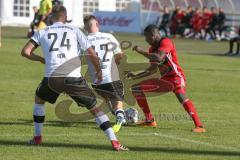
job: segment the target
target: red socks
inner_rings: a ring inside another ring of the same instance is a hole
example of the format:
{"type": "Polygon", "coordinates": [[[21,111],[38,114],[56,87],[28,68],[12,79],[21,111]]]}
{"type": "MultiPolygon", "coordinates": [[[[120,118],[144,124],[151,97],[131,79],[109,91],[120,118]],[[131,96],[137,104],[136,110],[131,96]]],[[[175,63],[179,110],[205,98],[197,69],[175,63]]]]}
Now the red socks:
{"type": "Polygon", "coordinates": [[[146,120],[153,120],[154,118],[155,117],[151,114],[149,106],[147,102],[147,100],[144,94],[142,93],[136,93],[134,94],[133,94],[139,106],[143,112],[146,118],[146,120]]]}
{"type": "Polygon", "coordinates": [[[193,103],[189,100],[185,100],[187,101],[183,102],[183,106],[187,112],[191,117],[194,122],[195,126],[197,127],[201,127],[202,125],[202,124],[198,116],[193,103]]]}

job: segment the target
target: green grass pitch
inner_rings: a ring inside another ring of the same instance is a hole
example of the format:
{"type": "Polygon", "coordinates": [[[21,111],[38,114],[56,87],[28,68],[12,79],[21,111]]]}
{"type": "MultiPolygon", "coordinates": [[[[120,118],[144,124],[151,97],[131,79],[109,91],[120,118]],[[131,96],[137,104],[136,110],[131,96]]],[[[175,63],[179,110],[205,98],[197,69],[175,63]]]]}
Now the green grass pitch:
{"type": "MultiPolygon", "coordinates": [[[[157,117],[158,128],[144,128],[131,126],[123,128],[117,135],[123,144],[129,147],[131,151],[118,153],[111,150],[110,143],[102,132],[93,121],[74,123],[68,123],[60,121],[56,116],[54,112],[54,105],[46,104],[46,121],[43,133],[44,137],[44,143],[40,146],[31,146],[26,143],[32,136],[33,132],[32,113],[32,108],[35,90],[43,75],[43,65],[25,59],[20,56],[21,49],[27,40],[25,37],[27,28],[20,28],[4,27],[2,30],[2,46],[0,49],[0,159],[5,160],[27,159],[30,160],[51,160],[55,159],[60,160],[91,160],[95,159],[110,160],[171,160],[175,159],[180,160],[213,160],[240,159],[240,105],[240,57],[226,57],[222,54],[228,50],[228,42],[209,42],[192,40],[174,39],[178,53],[179,61],[186,74],[187,82],[187,96],[192,99],[196,106],[198,112],[207,130],[205,134],[195,134],[190,131],[193,127],[193,122],[186,118],[184,110],[177,100],[175,96],[171,93],[151,98],[149,102],[152,110],[157,117]],[[179,115],[183,117],[178,119],[174,118],[179,115]]],[[[134,43],[147,48],[147,44],[144,41],[144,37],[138,35],[124,34],[115,34],[119,40],[130,40],[134,43]]],[[[130,49],[125,51],[130,62],[137,62],[146,61],[143,57],[133,54],[130,49]]],[[[73,111],[84,111],[84,109],[73,106],[73,111]]],[[[114,122],[114,117],[109,113],[112,122],[114,122]]],[[[36,51],[41,54],[40,48],[36,51]]],[[[59,99],[65,99],[64,95],[59,99]]],[[[139,111],[142,114],[138,107],[135,106],[139,111]]]]}

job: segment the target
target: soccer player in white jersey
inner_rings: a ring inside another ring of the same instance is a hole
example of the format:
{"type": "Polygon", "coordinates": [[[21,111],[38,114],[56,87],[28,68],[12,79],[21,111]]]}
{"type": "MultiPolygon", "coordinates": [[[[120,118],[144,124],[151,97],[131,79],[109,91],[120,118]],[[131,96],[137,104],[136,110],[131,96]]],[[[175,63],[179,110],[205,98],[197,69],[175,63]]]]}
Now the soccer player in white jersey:
{"type": "Polygon", "coordinates": [[[92,46],[82,32],[78,28],[65,24],[67,17],[67,12],[65,6],[54,6],[52,14],[52,19],[54,24],[46,28],[35,33],[34,35],[23,48],[21,54],[25,57],[33,61],[38,61],[45,64],[45,76],[36,91],[35,99],[35,103],[33,107],[33,115],[35,131],[34,138],[29,142],[32,144],[42,144],[42,130],[45,117],[45,110],[44,105],[46,101],[53,104],[57,99],[60,93],[64,92],[70,96],[79,106],[83,106],[90,110],[91,113],[95,116],[96,122],[99,126],[106,134],[112,145],[113,149],[118,151],[123,150],[129,150],[120,144],[115,135],[108,118],[96,105],[96,98],[95,96],[88,86],[86,82],[82,77],[80,71],[81,67],[79,49],[84,50],[88,52],[88,57],[91,61],[96,71],[97,84],[102,81],[102,72],[100,68],[98,57],[96,57],[92,46]],[[33,51],[40,45],[44,53],[44,57],[34,54],[33,51]]]}
{"type": "Polygon", "coordinates": [[[87,60],[89,68],[89,72],[92,79],[92,86],[96,92],[104,98],[112,111],[112,112],[116,117],[116,123],[113,127],[114,132],[118,132],[120,129],[122,124],[126,123],[123,107],[123,100],[124,96],[123,89],[123,85],[119,77],[119,72],[117,66],[119,64],[122,57],[123,53],[120,47],[119,43],[113,35],[108,33],[99,32],[99,25],[96,17],[92,15],[84,16],[84,27],[88,34],[87,38],[92,44],[94,46],[95,52],[100,59],[102,73],[103,75],[103,79],[100,83],[96,84],[94,83],[97,79],[94,68],[88,57],[87,60]]]}

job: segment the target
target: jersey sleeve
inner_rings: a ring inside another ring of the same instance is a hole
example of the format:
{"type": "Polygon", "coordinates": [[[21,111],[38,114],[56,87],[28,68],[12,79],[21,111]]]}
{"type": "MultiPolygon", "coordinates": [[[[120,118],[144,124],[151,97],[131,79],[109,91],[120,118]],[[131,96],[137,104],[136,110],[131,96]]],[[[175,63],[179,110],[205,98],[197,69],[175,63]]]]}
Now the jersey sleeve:
{"type": "Polygon", "coordinates": [[[78,29],[77,30],[77,40],[81,50],[84,51],[85,51],[93,45],[88,41],[88,40],[86,36],[78,29]]]}
{"type": "Polygon", "coordinates": [[[158,50],[161,51],[163,51],[167,53],[171,51],[174,47],[173,43],[170,39],[166,38],[164,39],[160,42],[160,46],[158,50]]]}
{"type": "Polygon", "coordinates": [[[36,31],[38,32],[35,32],[33,36],[31,37],[30,41],[36,46],[40,45],[40,31],[36,31]]]}
{"type": "Polygon", "coordinates": [[[47,9],[52,9],[54,7],[52,5],[52,1],[50,0],[48,0],[47,3],[47,9]]]}
{"type": "Polygon", "coordinates": [[[151,46],[150,48],[149,46],[148,53],[152,53],[153,51],[153,47],[151,46]]]}
{"type": "Polygon", "coordinates": [[[114,48],[113,53],[116,54],[122,53],[122,51],[120,47],[120,45],[116,38],[112,35],[111,36],[111,42],[113,42],[114,46],[113,45],[114,48]]]}

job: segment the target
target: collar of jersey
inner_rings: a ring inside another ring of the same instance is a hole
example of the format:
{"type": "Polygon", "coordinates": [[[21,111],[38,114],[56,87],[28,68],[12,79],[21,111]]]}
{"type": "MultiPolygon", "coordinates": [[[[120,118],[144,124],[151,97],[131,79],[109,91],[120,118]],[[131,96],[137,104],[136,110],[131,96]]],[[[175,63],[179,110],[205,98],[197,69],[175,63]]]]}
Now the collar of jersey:
{"type": "Polygon", "coordinates": [[[89,35],[95,35],[101,33],[99,32],[95,32],[93,33],[89,33],[89,35]]]}
{"type": "Polygon", "coordinates": [[[63,25],[65,23],[61,22],[57,22],[53,23],[53,25],[63,25]]]}

